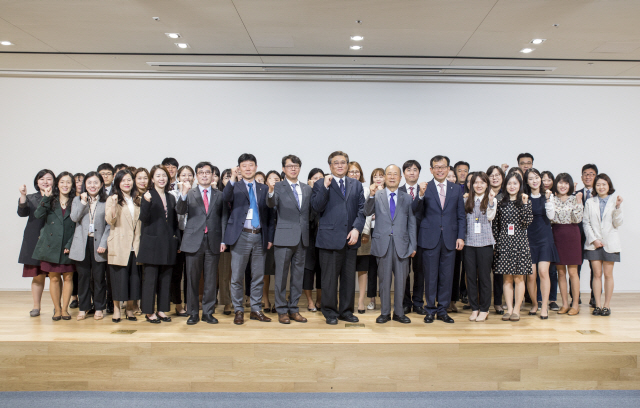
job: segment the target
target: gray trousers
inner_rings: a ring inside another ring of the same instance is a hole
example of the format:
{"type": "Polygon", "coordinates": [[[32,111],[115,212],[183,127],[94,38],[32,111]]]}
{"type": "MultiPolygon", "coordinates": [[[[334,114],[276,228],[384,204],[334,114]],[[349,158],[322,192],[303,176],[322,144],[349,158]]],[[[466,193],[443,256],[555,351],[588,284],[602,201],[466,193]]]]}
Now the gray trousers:
{"type": "Polygon", "coordinates": [[[243,302],[244,291],[243,288],[244,276],[247,263],[251,260],[251,287],[250,291],[251,311],[256,312],[261,311],[262,294],[264,282],[263,283],[265,260],[265,251],[263,250],[262,233],[254,234],[243,231],[235,244],[231,246],[231,294],[234,311],[244,311],[243,302]]]}
{"type": "Polygon", "coordinates": [[[214,313],[216,301],[217,283],[218,266],[220,255],[210,251],[208,240],[208,236],[205,235],[197,252],[193,253],[185,253],[186,269],[187,301],[187,312],[191,315],[198,315],[199,307],[199,288],[200,278],[203,273],[204,279],[204,288],[202,302],[202,313],[210,315],[214,313]]]}
{"type": "Polygon", "coordinates": [[[391,309],[390,294],[393,274],[395,275],[394,282],[394,291],[395,295],[394,304],[394,313],[399,316],[404,316],[403,305],[403,296],[405,287],[406,279],[409,273],[410,258],[400,258],[397,254],[393,236],[391,236],[388,249],[384,257],[377,257],[379,284],[379,291],[381,303],[381,315],[391,315],[391,309]]]}
{"type": "Polygon", "coordinates": [[[306,250],[301,239],[297,246],[275,246],[275,301],[276,309],[278,314],[293,313],[299,313],[298,302],[302,292],[302,286],[304,275],[304,268],[305,262],[306,250]],[[290,292],[288,302],[286,296],[286,287],[289,276],[290,274],[290,292]]]}

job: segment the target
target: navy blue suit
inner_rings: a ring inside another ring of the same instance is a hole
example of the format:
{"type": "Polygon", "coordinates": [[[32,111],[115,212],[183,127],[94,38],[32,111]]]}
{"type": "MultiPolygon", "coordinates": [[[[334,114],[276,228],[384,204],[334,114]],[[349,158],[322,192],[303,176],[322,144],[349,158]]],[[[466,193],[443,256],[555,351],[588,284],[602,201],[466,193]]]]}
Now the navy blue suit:
{"type": "Polygon", "coordinates": [[[319,258],[321,269],[322,295],[322,311],[325,318],[334,318],[353,315],[355,291],[355,276],[357,248],[361,246],[361,236],[354,245],[347,245],[347,236],[354,228],[361,234],[365,223],[364,208],[365,200],[362,184],[358,181],[345,176],[345,194],[343,195],[335,178],[328,189],[324,185],[324,179],[318,180],[314,185],[311,197],[311,205],[313,210],[318,213],[319,221],[315,245],[319,250],[319,258]],[[338,309],[338,279],[340,283],[340,300],[338,309]]]}
{"type": "Polygon", "coordinates": [[[424,198],[414,200],[413,209],[415,214],[423,214],[418,234],[418,246],[422,254],[422,259],[427,305],[426,309],[429,314],[445,315],[451,299],[456,245],[457,239],[464,239],[466,235],[466,217],[464,206],[463,193],[457,184],[448,182],[446,186],[446,196],[444,208],[442,208],[439,195],[439,188],[435,179],[428,183],[424,198]],[[436,308],[436,299],[438,303],[436,308]]]}
{"type": "MultiPolygon", "coordinates": [[[[235,244],[243,230],[250,204],[249,195],[245,183],[241,180],[232,185],[229,181],[223,191],[223,200],[230,206],[231,210],[224,235],[223,242],[228,246],[235,244]]],[[[273,210],[267,206],[268,186],[254,181],[254,190],[259,211],[259,215],[262,232],[263,247],[266,252],[269,242],[273,242],[274,232],[275,232],[274,223],[273,210]]]]}

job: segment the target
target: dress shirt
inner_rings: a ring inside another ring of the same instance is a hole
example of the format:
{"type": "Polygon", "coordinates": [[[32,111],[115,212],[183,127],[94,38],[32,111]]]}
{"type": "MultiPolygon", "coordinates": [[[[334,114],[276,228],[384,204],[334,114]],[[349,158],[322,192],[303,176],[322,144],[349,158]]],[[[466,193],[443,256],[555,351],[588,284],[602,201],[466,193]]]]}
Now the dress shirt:
{"type": "Polygon", "coordinates": [[[111,193],[112,188],[113,184],[109,186],[105,186],[104,188],[106,192],[106,193],[108,197],[111,193]]]}
{"type": "Polygon", "coordinates": [[[600,220],[602,220],[605,208],[608,201],[610,197],[610,195],[607,195],[607,196],[603,198],[598,196],[599,200],[600,218],[600,220]]]}
{"type": "MultiPolygon", "coordinates": [[[[211,191],[213,188],[214,187],[210,186],[207,188],[202,187],[204,186],[198,185],[197,186],[199,189],[204,201],[204,191],[207,190],[207,193],[209,201],[210,203],[211,197],[211,191]]],[[[186,200],[187,195],[181,193],[180,196],[181,200],[186,200]]]]}
{"type": "MultiPolygon", "coordinates": [[[[300,185],[300,181],[299,181],[295,183],[297,187],[295,187],[298,197],[298,207],[301,208],[302,191],[300,185]]],[[[287,178],[285,176],[285,180],[287,181],[293,191],[293,185],[294,183],[287,178]]],[[[274,191],[274,192],[269,193],[269,198],[273,197],[275,190],[274,191]]]]}
{"type": "MultiPolygon", "coordinates": [[[[339,189],[340,185],[340,180],[343,180],[344,185],[345,189],[345,193],[346,191],[346,179],[345,181],[346,176],[344,176],[341,178],[334,175],[333,174],[333,178],[336,182],[338,186],[339,189]]],[[[330,187],[326,187],[327,189],[330,187]]]]}
{"type": "MultiPolygon", "coordinates": [[[[242,180],[244,183],[248,193],[250,192],[249,183],[252,183],[252,187],[253,191],[256,201],[256,205],[259,211],[258,203],[257,190],[256,186],[258,184],[257,183],[254,178],[254,180],[250,182],[243,178],[242,180]]],[[[252,219],[246,219],[244,223],[244,228],[251,229],[253,229],[252,223],[252,219]]],[[[235,183],[235,182],[231,180],[229,181],[234,187],[235,183]]],[[[261,228],[260,224],[257,228],[261,228]]],[[[256,216],[256,214],[253,215],[256,216]]]]}
{"type": "Polygon", "coordinates": [[[411,195],[411,191],[410,188],[413,188],[414,198],[412,199],[414,199],[419,196],[419,184],[417,183],[413,185],[410,185],[405,183],[404,187],[405,186],[407,194],[411,195]]]}

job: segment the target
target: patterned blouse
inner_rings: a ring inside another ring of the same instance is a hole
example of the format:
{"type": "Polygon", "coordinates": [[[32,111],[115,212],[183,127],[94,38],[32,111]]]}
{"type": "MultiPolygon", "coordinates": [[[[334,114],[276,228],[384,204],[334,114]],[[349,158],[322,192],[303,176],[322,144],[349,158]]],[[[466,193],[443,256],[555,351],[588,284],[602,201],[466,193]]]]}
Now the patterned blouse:
{"type": "Polygon", "coordinates": [[[552,223],[559,224],[574,224],[582,222],[584,207],[581,200],[579,202],[573,194],[567,198],[564,202],[556,196],[552,196],[553,203],[555,210],[555,214],[552,220],[552,223]]]}

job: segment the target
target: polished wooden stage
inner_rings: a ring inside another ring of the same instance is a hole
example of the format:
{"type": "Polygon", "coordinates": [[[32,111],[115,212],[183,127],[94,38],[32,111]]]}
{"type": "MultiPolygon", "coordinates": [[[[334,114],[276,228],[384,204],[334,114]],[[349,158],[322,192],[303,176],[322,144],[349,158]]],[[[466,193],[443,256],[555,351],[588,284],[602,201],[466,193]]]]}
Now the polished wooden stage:
{"type": "Polygon", "coordinates": [[[640,313],[640,294],[615,294],[612,304],[612,317],[592,317],[588,305],[582,305],[580,315],[572,317],[551,312],[548,321],[527,315],[528,308],[523,308],[520,322],[502,322],[495,313],[484,323],[468,322],[469,311],[453,314],[456,324],[423,323],[421,315],[411,314],[412,323],[408,325],[392,322],[383,325],[375,324],[379,309],[358,316],[365,327],[328,326],[320,313],[309,313],[303,304],[300,312],[309,319],[308,323],[287,325],[249,321],[242,326],[232,325],[233,317],[217,312],[218,326],[201,323],[187,327],[185,318],[174,317],[172,322],[153,325],[144,321],[112,323],[109,315],[103,321],[75,321],[76,309],[72,311],[73,321],[51,321],[52,309],[48,291],[44,294],[42,316],[30,319],[31,297],[30,292],[0,292],[0,391],[49,390],[293,392],[418,391],[558,389],[640,389],[640,313]],[[132,334],[117,332],[134,329],[132,334]]]}

